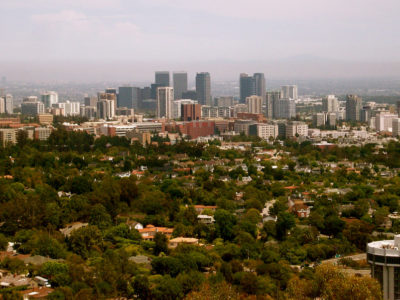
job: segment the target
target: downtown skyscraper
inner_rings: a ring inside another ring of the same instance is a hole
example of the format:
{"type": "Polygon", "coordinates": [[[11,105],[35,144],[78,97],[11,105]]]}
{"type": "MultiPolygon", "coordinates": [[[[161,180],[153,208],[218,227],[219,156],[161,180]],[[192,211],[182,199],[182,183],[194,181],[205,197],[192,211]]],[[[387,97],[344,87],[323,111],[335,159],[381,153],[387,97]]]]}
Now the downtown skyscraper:
{"type": "Polygon", "coordinates": [[[123,107],[137,109],[140,107],[141,97],[141,89],[137,87],[119,87],[118,90],[118,96],[117,107],[123,107]]]}
{"type": "Polygon", "coordinates": [[[207,72],[196,73],[196,88],[197,100],[199,104],[204,105],[211,105],[211,83],[210,74],[207,72]]]}
{"type": "Polygon", "coordinates": [[[172,106],[174,98],[174,91],[172,87],[158,87],[157,90],[157,118],[162,118],[171,119],[172,117],[172,106]]]}
{"type": "Polygon", "coordinates": [[[346,98],[346,120],[351,121],[361,121],[360,114],[362,107],[362,98],[356,95],[347,95],[346,98]]]}
{"type": "Polygon", "coordinates": [[[264,101],[266,94],[266,83],[264,73],[254,73],[253,78],[254,78],[255,88],[255,95],[260,96],[264,101]]]}
{"type": "Polygon", "coordinates": [[[53,105],[54,104],[58,103],[58,95],[56,92],[52,91],[48,91],[46,92],[41,94],[41,102],[44,103],[45,107],[47,108],[51,108],[53,105]]]}
{"type": "Polygon", "coordinates": [[[187,91],[188,83],[187,73],[185,72],[174,72],[173,75],[174,99],[182,99],[182,94],[186,92],[187,91]]]}
{"type": "Polygon", "coordinates": [[[170,76],[168,71],[159,71],[155,72],[155,84],[159,85],[157,86],[160,87],[166,87],[170,86],[170,76]]]}
{"type": "Polygon", "coordinates": [[[265,99],[266,91],[266,87],[265,78],[263,73],[254,73],[253,76],[249,76],[249,75],[245,73],[241,73],[240,76],[240,101],[241,103],[245,103],[247,97],[255,95],[258,96],[262,97],[262,99],[265,99]]]}
{"type": "Polygon", "coordinates": [[[254,95],[255,95],[255,82],[254,77],[250,76],[249,75],[245,73],[241,73],[240,76],[240,101],[241,103],[245,103],[247,97],[254,95]]]}
{"type": "Polygon", "coordinates": [[[291,99],[298,99],[298,89],[297,85],[286,85],[281,87],[281,96],[282,98],[291,99]]]}

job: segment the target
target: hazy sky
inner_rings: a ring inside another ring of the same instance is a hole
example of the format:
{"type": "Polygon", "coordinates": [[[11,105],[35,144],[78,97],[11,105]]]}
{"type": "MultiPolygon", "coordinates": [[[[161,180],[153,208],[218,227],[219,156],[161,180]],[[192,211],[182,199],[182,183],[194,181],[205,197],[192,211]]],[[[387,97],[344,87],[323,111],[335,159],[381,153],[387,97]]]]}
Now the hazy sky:
{"type": "Polygon", "coordinates": [[[203,0],[199,1],[189,0],[0,0],[0,47],[0,61],[33,61],[38,62],[61,61],[102,61],[161,62],[175,62],[184,67],[184,62],[232,61],[236,62],[294,60],[298,57],[316,57],[324,59],[359,62],[400,62],[400,0],[203,0]]]}

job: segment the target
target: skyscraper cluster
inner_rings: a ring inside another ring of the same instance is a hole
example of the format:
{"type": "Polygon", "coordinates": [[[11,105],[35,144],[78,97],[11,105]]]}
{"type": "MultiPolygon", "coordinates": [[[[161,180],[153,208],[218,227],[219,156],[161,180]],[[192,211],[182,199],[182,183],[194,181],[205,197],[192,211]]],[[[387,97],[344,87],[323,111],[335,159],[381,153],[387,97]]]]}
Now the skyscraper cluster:
{"type": "Polygon", "coordinates": [[[266,90],[266,85],[265,78],[263,73],[254,73],[253,76],[249,76],[249,75],[245,73],[241,73],[240,76],[240,101],[241,103],[245,103],[247,97],[252,96],[254,95],[259,96],[263,99],[265,98],[266,90]]]}

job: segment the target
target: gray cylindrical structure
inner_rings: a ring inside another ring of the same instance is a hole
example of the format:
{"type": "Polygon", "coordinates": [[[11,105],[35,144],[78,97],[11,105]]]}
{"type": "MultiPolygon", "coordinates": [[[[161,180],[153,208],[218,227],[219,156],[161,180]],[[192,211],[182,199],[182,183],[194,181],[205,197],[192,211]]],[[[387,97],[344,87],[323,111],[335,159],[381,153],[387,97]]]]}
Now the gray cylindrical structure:
{"type": "Polygon", "coordinates": [[[372,277],[377,279],[380,283],[383,291],[383,300],[395,300],[400,299],[400,235],[396,235],[394,240],[387,240],[372,242],[367,245],[367,260],[371,267],[371,273],[372,277]]]}

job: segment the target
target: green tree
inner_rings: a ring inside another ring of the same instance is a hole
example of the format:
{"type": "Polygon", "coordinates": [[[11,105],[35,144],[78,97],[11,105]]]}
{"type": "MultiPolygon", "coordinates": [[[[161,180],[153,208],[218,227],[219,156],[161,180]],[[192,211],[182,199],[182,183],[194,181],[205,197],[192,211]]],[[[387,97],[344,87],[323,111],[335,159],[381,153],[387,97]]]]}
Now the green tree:
{"type": "Polygon", "coordinates": [[[82,227],[73,231],[70,236],[69,241],[70,247],[72,251],[86,259],[89,257],[92,251],[98,252],[102,252],[101,251],[103,247],[103,242],[102,235],[100,231],[97,226],[88,225],[90,226],[82,227]]]}
{"type": "Polygon", "coordinates": [[[214,216],[215,220],[215,223],[216,231],[219,237],[223,238],[225,240],[232,240],[234,236],[233,229],[236,223],[236,217],[228,211],[221,209],[217,209],[214,216]]]}
{"type": "Polygon", "coordinates": [[[2,234],[0,232],[0,249],[1,251],[6,250],[6,249],[8,245],[8,241],[6,237],[2,234]]]}
{"type": "Polygon", "coordinates": [[[356,246],[359,250],[364,251],[365,251],[367,243],[371,241],[371,234],[373,230],[373,225],[372,225],[360,220],[355,220],[350,223],[346,225],[345,229],[343,230],[343,234],[347,239],[350,242],[356,246]]]}
{"type": "Polygon", "coordinates": [[[277,238],[281,240],[285,239],[288,231],[295,225],[295,219],[293,215],[287,212],[282,212],[278,214],[276,225],[276,230],[277,238]]]}
{"type": "Polygon", "coordinates": [[[138,299],[146,300],[150,300],[151,298],[151,293],[150,284],[147,276],[141,275],[137,275],[139,276],[136,276],[133,282],[133,284],[134,294],[138,296],[140,298],[138,299]]]}
{"type": "Polygon", "coordinates": [[[331,215],[327,217],[326,216],[324,223],[324,228],[322,231],[323,233],[331,236],[335,236],[342,232],[343,229],[345,225],[345,222],[340,219],[337,215],[331,215]]]}
{"type": "Polygon", "coordinates": [[[90,215],[89,224],[97,226],[99,229],[103,230],[111,226],[112,222],[111,217],[107,212],[106,208],[103,205],[99,204],[95,204],[90,210],[90,215]]]}
{"type": "Polygon", "coordinates": [[[162,277],[162,278],[155,288],[153,292],[153,295],[155,299],[160,300],[171,300],[180,299],[183,297],[183,293],[182,288],[180,284],[177,279],[173,278],[172,279],[170,275],[166,275],[162,277]]]}
{"type": "Polygon", "coordinates": [[[154,238],[155,245],[154,248],[154,254],[157,255],[158,255],[163,252],[163,253],[167,254],[168,252],[168,240],[166,236],[164,234],[157,232],[154,238]]]}

